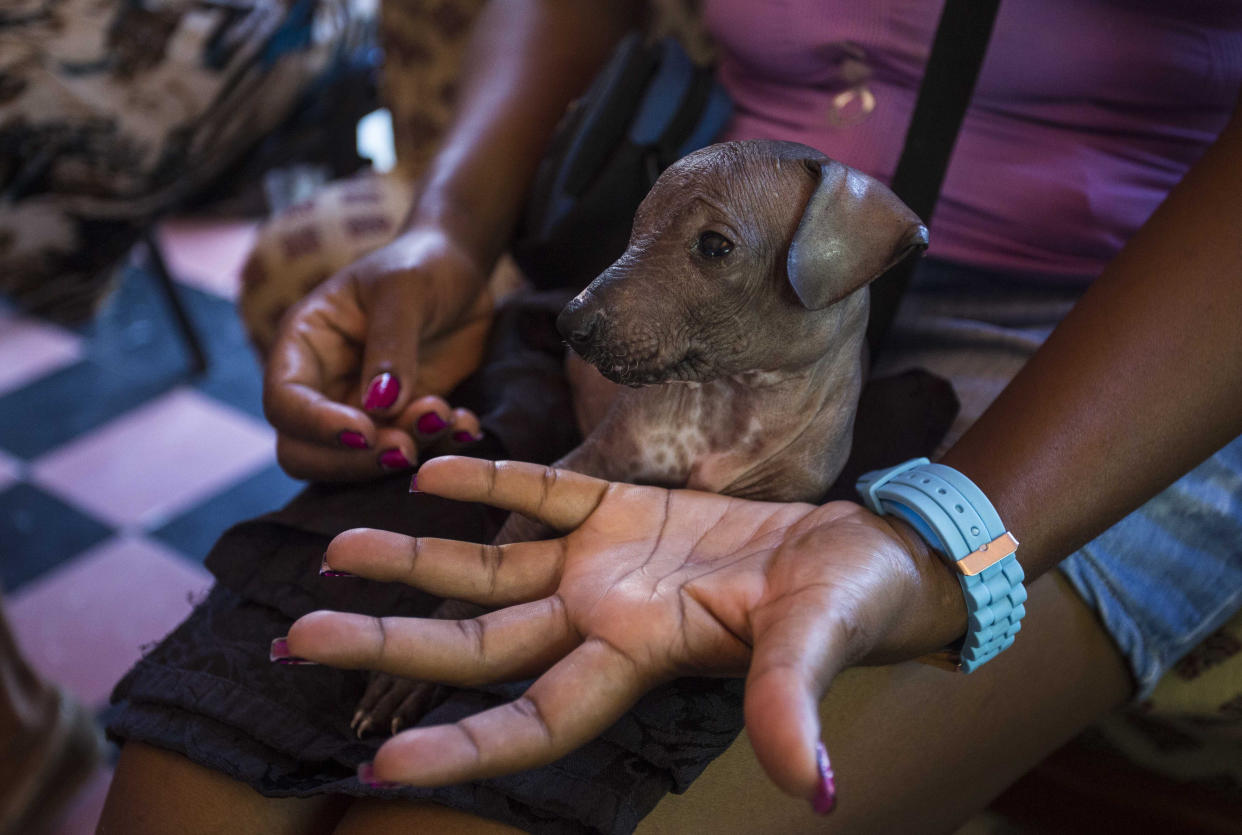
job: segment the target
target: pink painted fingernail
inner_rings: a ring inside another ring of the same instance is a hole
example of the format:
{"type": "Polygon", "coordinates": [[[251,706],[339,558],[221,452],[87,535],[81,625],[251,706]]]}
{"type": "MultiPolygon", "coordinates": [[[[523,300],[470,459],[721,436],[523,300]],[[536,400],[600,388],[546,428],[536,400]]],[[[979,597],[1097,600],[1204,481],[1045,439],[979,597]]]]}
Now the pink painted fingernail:
{"type": "Polygon", "coordinates": [[[418,488],[417,479],[417,471],[411,478],[409,489],[410,494],[420,494],[423,492],[418,488]]]}
{"type": "Polygon", "coordinates": [[[389,372],[382,372],[373,378],[368,388],[364,402],[364,408],[369,411],[386,409],[395,403],[399,394],[400,386],[399,382],[395,376],[389,372]]]}
{"type": "Polygon", "coordinates": [[[419,417],[416,423],[416,428],[421,434],[428,435],[434,434],[444,429],[448,425],[436,412],[428,412],[419,417]]]}
{"type": "Polygon", "coordinates": [[[365,437],[360,433],[350,430],[343,430],[338,435],[338,439],[341,444],[352,449],[368,449],[369,445],[365,437]]]}
{"type": "Polygon", "coordinates": [[[403,784],[377,779],[374,775],[374,768],[372,762],[364,762],[359,765],[357,772],[357,776],[360,782],[371,788],[388,789],[400,787],[403,784]]]}
{"type": "Polygon", "coordinates": [[[337,570],[330,567],[325,554],[322,560],[319,575],[325,577],[354,577],[358,576],[349,572],[337,570]]]}
{"type": "Polygon", "coordinates": [[[274,663],[293,666],[309,666],[316,665],[318,663],[292,655],[289,649],[286,637],[278,637],[271,642],[268,659],[274,663]]]}
{"type": "Polygon", "coordinates": [[[401,450],[395,448],[386,450],[379,456],[379,464],[386,469],[394,470],[405,469],[412,466],[401,450]]]}
{"type": "Polygon", "coordinates": [[[816,758],[820,779],[812,804],[814,810],[817,814],[826,815],[834,810],[836,803],[836,791],[835,778],[824,743],[818,742],[816,752],[816,758]]]}
{"type": "Polygon", "coordinates": [[[478,435],[465,431],[460,431],[453,433],[453,440],[459,443],[465,444],[479,441],[483,437],[481,433],[477,434],[478,435]]]}

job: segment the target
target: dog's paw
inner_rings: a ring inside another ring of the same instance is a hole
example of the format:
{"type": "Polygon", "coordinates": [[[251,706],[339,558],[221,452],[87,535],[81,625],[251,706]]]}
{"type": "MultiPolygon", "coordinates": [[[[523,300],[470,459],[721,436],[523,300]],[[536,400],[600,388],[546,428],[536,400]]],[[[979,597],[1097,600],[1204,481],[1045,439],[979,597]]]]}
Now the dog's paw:
{"type": "Polygon", "coordinates": [[[447,694],[445,688],[432,683],[403,678],[383,673],[373,673],[366,689],[351,720],[350,726],[359,738],[371,732],[395,734],[403,728],[411,726],[442,701],[447,694]]]}
{"type": "Polygon", "coordinates": [[[506,544],[521,542],[541,540],[555,535],[556,531],[540,522],[517,513],[511,513],[493,540],[493,544],[506,544]]]}
{"type": "MultiPolygon", "coordinates": [[[[448,689],[438,684],[410,679],[380,672],[373,672],[349,725],[359,738],[370,732],[382,732],[385,728],[393,734],[406,727],[410,727],[447,697],[448,689]]],[[[465,619],[475,617],[487,610],[475,604],[455,599],[444,599],[431,614],[431,617],[442,619],[465,619]]]]}

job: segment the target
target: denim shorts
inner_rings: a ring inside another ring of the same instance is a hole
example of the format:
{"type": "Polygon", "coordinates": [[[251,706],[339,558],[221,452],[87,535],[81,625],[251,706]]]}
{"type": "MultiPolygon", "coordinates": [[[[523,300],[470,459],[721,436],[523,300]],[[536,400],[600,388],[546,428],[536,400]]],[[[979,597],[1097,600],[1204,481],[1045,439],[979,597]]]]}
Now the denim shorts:
{"type": "MultiPolygon", "coordinates": [[[[1060,571],[1096,613],[1127,661],[1136,683],[1135,700],[1146,698],[1166,671],[1182,656],[1242,607],[1242,440],[1237,438],[1162,492],[1061,563],[1060,571]]],[[[1087,283],[994,273],[925,260],[904,300],[885,351],[877,360],[877,376],[919,366],[952,381],[963,407],[942,448],[947,448],[977,418],[1040,345],[1084,290],[1087,283]]]]}

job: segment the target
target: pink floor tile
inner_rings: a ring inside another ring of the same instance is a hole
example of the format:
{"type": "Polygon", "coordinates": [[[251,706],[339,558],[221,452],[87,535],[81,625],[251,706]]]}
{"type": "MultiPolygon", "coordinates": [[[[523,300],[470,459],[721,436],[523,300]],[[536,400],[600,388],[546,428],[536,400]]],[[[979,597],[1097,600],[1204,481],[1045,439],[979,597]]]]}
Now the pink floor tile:
{"type": "Polygon", "coordinates": [[[210,586],[210,576],[204,568],[145,538],[122,536],[110,540],[19,589],[9,601],[9,615],[19,643],[28,660],[46,677],[63,685],[87,705],[102,707],[113,685],[140,656],[142,648],[166,636],[210,586]]]}
{"type": "Polygon", "coordinates": [[[158,237],[170,270],[177,280],[230,299],[236,298],[240,285],[240,271],[253,242],[258,224],[254,221],[203,219],[173,219],[160,224],[158,237]]]}
{"type": "Polygon", "coordinates": [[[28,382],[78,360],[82,352],[79,338],[73,334],[55,326],[13,313],[0,311],[0,394],[13,390],[28,382]]]}
{"type": "Polygon", "coordinates": [[[114,526],[150,528],[274,461],[274,434],[266,424],[187,387],[179,388],[32,462],[28,479],[114,526]]]}
{"type": "Polygon", "coordinates": [[[100,769],[79,792],[65,812],[59,823],[53,830],[54,835],[94,835],[112,777],[112,769],[100,769]]]}

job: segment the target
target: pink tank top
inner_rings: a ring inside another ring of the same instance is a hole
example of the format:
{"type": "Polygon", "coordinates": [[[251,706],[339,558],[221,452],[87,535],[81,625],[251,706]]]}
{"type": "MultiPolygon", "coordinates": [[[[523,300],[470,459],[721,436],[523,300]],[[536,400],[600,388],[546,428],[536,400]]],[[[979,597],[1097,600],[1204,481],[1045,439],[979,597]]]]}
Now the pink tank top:
{"type": "MultiPolygon", "coordinates": [[[[932,226],[931,255],[981,267],[1070,278],[1094,277],[1223,128],[1242,84],[1242,3],[1229,0],[1002,0],[990,47],[950,165],[932,226]]],[[[721,47],[719,76],[735,102],[736,113],[726,138],[769,138],[799,141],[887,182],[895,168],[941,7],[939,0],[770,0],[705,0],[705,22],[721,47]]]]}

